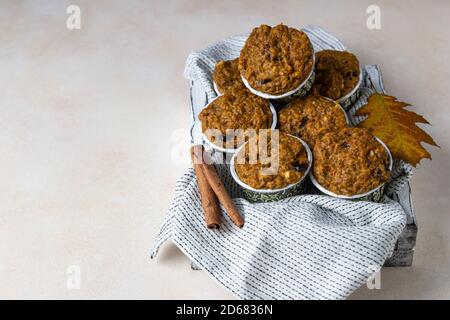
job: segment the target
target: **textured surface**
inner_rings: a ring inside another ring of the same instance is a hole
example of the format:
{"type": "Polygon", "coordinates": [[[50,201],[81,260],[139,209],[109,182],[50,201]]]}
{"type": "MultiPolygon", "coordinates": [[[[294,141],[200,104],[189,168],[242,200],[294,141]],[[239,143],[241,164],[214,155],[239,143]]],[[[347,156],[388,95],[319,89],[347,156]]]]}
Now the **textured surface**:
{"type": "MultiPolygon", "coordinates": [[[[267,203],[251,204],[242,199],[241,191],[231,178],[226,165],[221,165],[222,180],[234,199],[241,213],[245,215],[246,224],[242,230],[233,227],[227,219],[222,230],[215,232],[205,229],[202,214],[197,187],[191,170],[178,181],[175,196],[152,250],[152,257],[155,257],[160,245],[170,239],[198,266],[238,297],[245,299],[338,299],[345,298],[368,279],[370,275],[384,264],[386,258],[391,256],[397,239],[406,224],[406,215],[399,204],[385,198],[382,205],[367,201],[358,203],[325,196],[308,195],[267,203]]],[[[245,40],[240,35],[216,43],[203,50],[192,53],[187,60],[185,74],[193,83],[194,88],[198,83],[203,90],[191,90],[192,110],[196,126],[198,113],[207,103],[203,103],[204,92],[210,97],[213,62],[219,59],[233,59],[236,48],[245,40]]],[[[330,48],[338,50],[344,48],[343,44],[321,28],[308,26],[304,29],[316,49],[330,48]]],[[[392,172],[392,180],[385,189],[395,193],[404,188],[411,173],[411,167],[399,161],[392,172]]],[[[373,84],[373,90],[384,90],[380,74],[375,66],[367,66],[363,82],[373,84]]],[[[360,99],[353,105],[349,112],[350,121],[357,124],[361,117],[353,118],[354,113],[367,99],[372,90],[365,87],[360,99]]],[[[391,262],[398,265],[403,260],[399,257],[391,262]]]]}
{"type": "MultiPolygon", "coordinates": [[[[394,183],[394,188],[398,190],[391,195],[395,201],[399,202],[406,214],[406,225],[399,237],[395,246],[394,250],[400,252],[394,252],[386,261],[384,265],[391,267],[400,266],[404,267],[412,265],[417,235],[417,221],[412,204],[410,184],[406,183],[401,188],[394,183]]],[[[376,91],[381,92],[385,91],[380,71],[378,67],[374,66],[365,66],[363,74],[363,86],[373,86],[376,91]]],[[[191,105],[194,113],[197,113],[203,106],[207,104],[208,98],[203,86],[198,82],[192,82],[190,90],[191,105]]],[[[382,195],[380,190],[380,194],[374,192],[373,197],[378,200],[382,195]]],[[[198,130],[196,126],[199,122],[195,122],[192,131],[194,135],[198,130]]],[[[305,188],[311,192],[313,187],[310,185],[305,188]]],[[[354,117],[350,117],[349,120],[355,121],[354,117]]],[[[402,183],[400,178],[398,183],[402,183]]]]}
{"type": "Polygon", "coordinates": [[[207,272],[218,282],[229,290],[237,297],[245,299],[341,299],[345,298],[368,279],[384,262],[392,254],[396,241],[406,222],[406,215],[399,204],[387,199],[384,203],[364,202],[355,202],[318,195],[303,195],[266,203],[250,203],[242,198],[241,191],[228,174],[224,164],[218,167],[221,178],[233,198],[238,209],[245,217],[245,226],[241,229],[235,227],[222,209],[223,222],[220,230],[205,229],[195,176],[191,168],[177,183],[174,200],[152,250],[152,257],[155,257],[160,245],[169,238],[203,270],[207,272]]]}
{"type": "Polygon", "coordinates": [[[449,217],[450,199],[450,141],[448,134],[450,119],[448,80],[450,76],[450,57],[448,15],[450,5],[448,1],[376,1],[382,11],[382,30],[368,30],[366,26],[366,10],[374,1],[291,0],[281,7],[273,1],[168,1],[76,0],[82,10],[82,30],[66,30],[66,7],[74,1],[2,1],[0,8],[1,41],[0,54],[1,115],[0,120],[1,182],[0,205],[0,297],[61,298],[232,298],[231,294],[221,287],[204,272],[190,271],[188,259],[170,243],[163,247],[156,261],[149,261],[148,250],[172,199],[175,182],[188,166],[189,153],[181,134],[189,131],[191,120],[189,109],[189,84],[182,76],[185,60],[189,52],[234,34],[248,32],[257,24],[282,22],[299,27],[309,24],[321,25],[337,36],[357,54],[362,64],[380,64],[388,93],[413,104],[412,110],[425,115],[434,127],[426,127],[443,149],[432,148],[433,161],[424,161],[416,172],[411,183],[420,230],[412,268],[384,268],[381,275],[381,290],[359,289],[352,298],[450,298],[450,221],[449,217]],[[81,289],[67,290],[67,266],[80,264],[82,275],[81,289]]]}

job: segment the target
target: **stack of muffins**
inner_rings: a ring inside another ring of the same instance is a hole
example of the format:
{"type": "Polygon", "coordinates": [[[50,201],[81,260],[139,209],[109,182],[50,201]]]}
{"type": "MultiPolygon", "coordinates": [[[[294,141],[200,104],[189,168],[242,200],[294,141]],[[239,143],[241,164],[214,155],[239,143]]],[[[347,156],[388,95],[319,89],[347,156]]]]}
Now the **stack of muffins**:
{"type": "Polygon", "coordinates": [[[263,25],[252,31],[240,53],[240,57],[229,61],[219,61],[216,65],[212,78],[218,97],[206,106],[199,115],[203,137],[214,149],[234,153],[229,166],[234,180],[243,187],[245,197],[252,201],[273,201],[301,193],[304,189],[307,176],[321,193],[342,198],[380,200],[384,183],[389,180],[392,167],[392,158],[385,144],[365,129],[350,127],[346,111],[357,98],[362,76],[358,59],[351,52],[326,50],[315,53],[307,34],[302,31],[281,24],[274,27],[263,25]]]}

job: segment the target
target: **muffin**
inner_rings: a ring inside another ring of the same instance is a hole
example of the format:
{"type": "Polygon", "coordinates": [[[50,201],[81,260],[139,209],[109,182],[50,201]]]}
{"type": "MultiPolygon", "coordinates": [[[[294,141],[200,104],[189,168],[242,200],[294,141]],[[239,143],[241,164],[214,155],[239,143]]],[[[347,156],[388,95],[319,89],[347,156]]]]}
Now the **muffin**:
{"type": "Polygon", "coordinates": [[[390,172],[391,160],[387,150],[368,130],[361,128],[345,128],[337,132],[331,132],[326,134],[320,139],[316,143],[313,149],[314,158],[313,173],[314,177],[319,184],[326,189],[338,195],[352,196],[366,193],[379,187],[390,179],[390,172]]]}
{"type": "Polygon", "coordinates": [[[302,98],[297,98],[279,112],[278,119],[279,127],[280,131],[299,137],[312,147],[314,146],[316,140],[321,138],[325,134],[332,131],[338,131],[347,126],[347,119],[344,110],[335,102],[320,96],[309,96],[302,98]]]}
{"type": "Polygon", "coordinates": [[[269,101],[256,96],[248,92],[241,91],[235,94],[231,93],[227,93],[218,97],[210,103],[200,112],[199,117],[203,134],[215,145],[221,147],[225,145],[229,148],[236,148],[246,140],[246,136],[252,133],[250,129],[254,129],[257,133],[260,129],[266,129],[271,128],[274,119],[269,101]]]}
{"type": "Polygon", "coordinates": [[[233,60],[219,61],[216,65],[213,74],[213,79],[217,93],[221,94],[232,91],[233,92],[241,90],[247,90],[244,84],[241,79],[238,67],[239,58],[233,60]]]}
{"type": "Polygon", "coordinates": [[[344,51],[324,50],[316,53],[315,69],[316,75],[312,90],[314,94],[318,94],[332,99],[336,101],[349,94],[359,84],[360,74],[360,67],[359,62],[355,55],[349,52],[344,51]]]}
{"type": "Polygon", "coordinates": [[[311,75],[314,67],[314,55],[312,45],[307,35],[302,31],[281,24],[274,27],[263,25],[254,29],[248,38],[240,54],[239,63],[239,70],[241,75],[248,83],[250,87],[259,92],[272,95],[281,95],[297,88],[311,75]]]}
{"type": "Polygon", "coordinates": [[[309,166],[309,161],[306,149],[300,140],[292,136],[273,130],[264,135],[260,134],[252,138],[244,145],[236,156],[234,166],[236,172],[239,179],[247,185],[255,189],[280,189],[299,182],[307,173],[309,166]],[[273,137],[274,132],[279,133],[277,141],[273,137]]]}

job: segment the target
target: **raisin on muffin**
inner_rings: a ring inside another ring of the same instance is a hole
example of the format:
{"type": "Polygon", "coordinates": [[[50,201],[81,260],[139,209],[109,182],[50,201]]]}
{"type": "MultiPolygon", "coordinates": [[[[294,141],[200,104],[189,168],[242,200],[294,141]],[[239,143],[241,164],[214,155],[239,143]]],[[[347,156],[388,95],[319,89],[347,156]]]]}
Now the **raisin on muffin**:
{"type": "Polygon", "coordinates": [[[247,90],[244,84],[241,79],[238,67],[238,58],[232,60],[223,60],[218,62],[215,67],[213,74],[213,80],[219,92],[218,93],[222,94],[231,91],[247,90]]]}
{"type": "Polygon", "coordinates": [[[243,161],[236,160],[235,169],[238,176],[242,181],[251,187],[257,189],[279,189],[295,183],[301,180],[305,175],[309,162],[306,149],[299,139],[276,130],[271,130],[265,135],[258,135],[250,139],[239,152],[235,158],[243,161]],[[263,143],[265,153],[260,155],[260,143],[263,143]],[[277,142],[274,142],[273,135],[274,132],[279,133],[277,142]],[[251,156],[251,152],[257,153],[255,155],[251,156]],[[277,163],[271,162],[270,160],[276,161],[277,163]]]}
{"type": "Polygon", "coordinates": [[[314,96],[308,95],[308,96],[296,99],[280,111],[278,119],[279,129],[283,132],[297,136],[306,142],[309,146],[313,147],[316,140],[320,138],[325,134],[332,131],[338,131],[343,128],[347,127],[347,120],[344,112],[337,103],[321,96],[314,96]]]}
{"type": "Polygon", "coordinates": [[[313,47],[307,35],[302,31],[280,24],[274,27],[263,25],[254,29],[248,38],[240,54],[239,63],[239,69],[241,76],[247,80],[251,87],[258,91],[270,94],[279,95],[290,91],[300,86],[308,77],[314,67],[313,62],[313,47]]]}
{"type": "Polygon", "coordinates": [[[324,50],[316,53],[315,71],[316,75],[312,90],[313,94],[317,94],[336,100],[338,100],[351,92],[357,85],[359,81],[360,71],[360,67],[359,62],[355,55],[349,52],[344,51],[324,50]]]}
{"type": "Polygon", "coordinates": [[[314,159],[313,168],[313,174],[318,183],[328,190],[336,194],[350,196],[362,194],[374,189],[378,187],[389,180],[390,176],[390,159],[388,153],[383,145],[378,141],[366,129],[353,127],[354,128],[345,128],[337,132],[331,132],[326,134],[315,143],[313,150],[314,159]]]}
{"type": "Polygon", "coordinates": [[[208,138],[212,142],[221,147],[227,143],[227,137],[234,141],[231,147],[236,147],[245,141],[237,138],[247,135],[249,129],[253,129],[257,132],[260,129],[267,129],[271,127],[273,119],[272,113],[270,108],[269,101],[254,95],[249,92],[240,91],[233,93],[226,93],[218,97],[199,113],[199,118],[201,125],[202,131],[208,138]]]}

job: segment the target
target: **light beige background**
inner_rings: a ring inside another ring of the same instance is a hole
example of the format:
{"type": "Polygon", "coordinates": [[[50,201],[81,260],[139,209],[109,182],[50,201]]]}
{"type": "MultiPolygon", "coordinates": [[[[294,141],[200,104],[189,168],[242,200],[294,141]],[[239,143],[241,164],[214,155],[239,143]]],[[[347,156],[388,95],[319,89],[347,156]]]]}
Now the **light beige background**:
{"type": "Polygon", "coordinates": [[[190,124],[188,84],[182,76],[185,59],[189,52],[231,35],[248,32],[256,25],[283,23],[297,27],[309,24],[321,25],[342,39],[358,56],[363,64],[377,64],[381,66],[388,92],[414,105],[411,109],[425,115],[434,126],[426,128],[443,148],[431,148],[433,161],[423,161],[412,180],[413,198],[419,221],[419,235],[413,267],[383,269],[381,290],[360,289],[350,298],[415,299],[450,298],[449,146],[450,111],[449,102],[450,32],[448,26],[450,3],[445,1],[243,1],[1,1],[0,8],[0,298],[234,298],[202,271],[190,271],[188,259],[172,245],[165,245],[155,261],[149,260],[149,249],[162,221],[171,198],[175,182],[188,165],[176,161],[178,137],[190,124]],[[73,2],[81,6],[83,29],[70,31],[66,27],[66,7],[73,2]],[[382,30],[369,31],[366,26],[366,7],[375,2],[381,7],[382,30]],[[81,286],[79,290],[67,290],[67,268],[73,265],[81,267],[81,286]]]}

